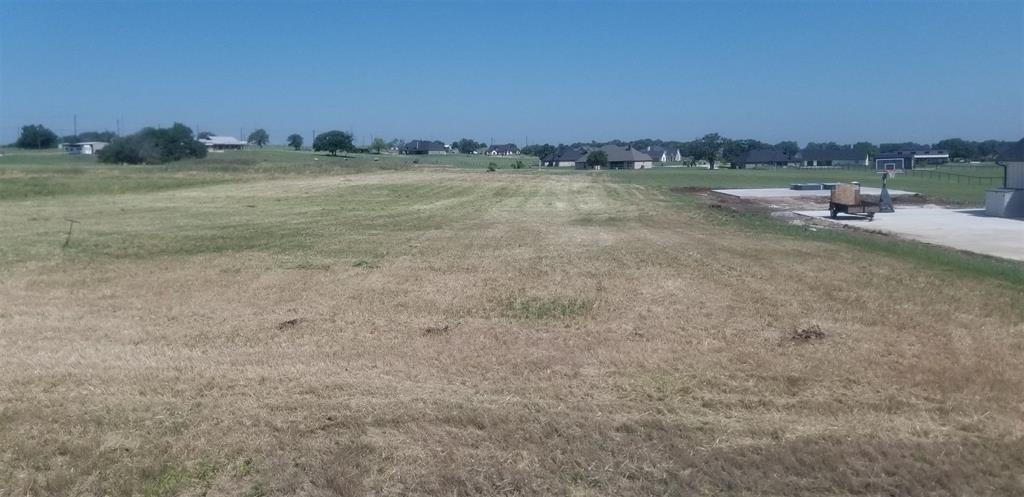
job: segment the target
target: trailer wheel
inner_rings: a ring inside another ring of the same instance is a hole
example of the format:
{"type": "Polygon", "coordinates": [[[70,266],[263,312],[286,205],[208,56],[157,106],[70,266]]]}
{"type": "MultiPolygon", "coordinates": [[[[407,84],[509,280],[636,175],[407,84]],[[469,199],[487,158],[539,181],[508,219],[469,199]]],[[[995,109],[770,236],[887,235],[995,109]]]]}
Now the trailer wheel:
{"type": "Polygon", "coordinates": [[[838,208],[836,207],[830,207],[829,214],[831,219],[837,219],[838,215],[838,208]]]}

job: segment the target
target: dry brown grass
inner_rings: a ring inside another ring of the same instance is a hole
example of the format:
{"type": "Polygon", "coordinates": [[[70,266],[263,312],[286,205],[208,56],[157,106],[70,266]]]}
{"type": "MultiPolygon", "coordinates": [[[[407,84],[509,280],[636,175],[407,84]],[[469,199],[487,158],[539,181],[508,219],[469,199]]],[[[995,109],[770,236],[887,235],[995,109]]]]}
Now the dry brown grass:
{"type": "Polygon", "coordinates": [[[338,178],[290,179],[147,194],[13,202],[1,206],[0,296],[0,495],[693,495],[1020,495],[1024,490],[1024,321],[1019,287],[920,269],[908,261],[867,258],[854,249],[744,231],[651,190],[603,182],[599,177],[406,172],[338,178]],[[71,212],[87,221],[69,251],[62,254],[56,219],[71,212]],[[793,340],[793,333],[816,325],[825,334],[812,340],[793,340]]]}

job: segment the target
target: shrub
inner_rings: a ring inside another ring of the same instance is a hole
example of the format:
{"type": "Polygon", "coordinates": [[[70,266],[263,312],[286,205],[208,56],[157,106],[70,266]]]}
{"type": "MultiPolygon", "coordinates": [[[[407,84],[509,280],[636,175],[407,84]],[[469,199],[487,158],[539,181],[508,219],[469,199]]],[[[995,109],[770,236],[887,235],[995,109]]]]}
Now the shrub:
{"type": "Polygon", "coordinates": [[[134,134],[114,140],[111,144],[99,151],[98,156],[99,161],[107,163],[148,164],[158,164],[191,158],[202,158],[206,156],[207,150],[205,146],[194,138],[191,129],[179,123],[175,123],[171,128],[145,128],[134,134]]]}

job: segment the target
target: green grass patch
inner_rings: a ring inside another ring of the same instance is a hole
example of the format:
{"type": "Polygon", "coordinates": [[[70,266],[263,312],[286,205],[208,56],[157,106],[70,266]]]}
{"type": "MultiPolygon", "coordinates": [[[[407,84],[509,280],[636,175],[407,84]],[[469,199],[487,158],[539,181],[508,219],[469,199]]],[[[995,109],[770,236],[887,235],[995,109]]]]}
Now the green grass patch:
{"type": "Polygon", "coordinates": [[[52,197],[68,195],[85,195],[153,192],[242,181],[244,179],[209,175],[198,176],[119,173],[99,170],[62,171],[56,173],[41,175],[15,176],[0,174],[0,200],[21,200],[42,197],[52,197]]]}
{"type": "Polygon", "coordinates": [[[204,495],[209,490],[218,471],[215,465],[203,462],[199,462],[188,466],[173,466],[164,468],[160,475],[144,484],[142,495],[146,497],[164,497],[184,494],[184,491],[189,490],[197,491],[196,495],[204,495]]]}
{"type": "Polygon", "coordinates": [[[585,214],[587,215],[578,216],[570,220],[570,224],[578,226],[592,227],[607,226],[623,226],[635,220],[624,216],[595,214],[585,214]]]}
{"type": "MultiPolygon", "coordinates": [[[[865,170],[824,169],[817,170],[789,168],[771,170],[739,169],[722,169],[711,171],[706,169],[688,168],[658,168],[649,170],[627,170],[603,171],[596,174],[605,174],[611,180],[623,183],[662,188],[683,187],[708,188],[769,188],[788,187],[794,183],[833,182],[845,182],[860,181],[864,186],[881,187],[881,177],[876,172],[865,170]]],[[[935,200],[956,205],[971,206],[983,205],[986,190],[996,185],[949,181],[940,176],[931,176],[921,171],[920,175],[898,175],[887,183],[889,188],[920,193],[935,200]]],[[[1002,177],[1002,168],[989,166],[949,166],[937,172],[979,177],[1002,177]]]]}
{"type": "Polygon", "coordinates": [[[503,303],[503,313],[505,317],[525,320],[570,319],[584,316],[590,313],[594,307],[594,303],[592,299],[584,297],[573,297],[559,296],[547,297],[514,295],[507,298],[503,303]]]}

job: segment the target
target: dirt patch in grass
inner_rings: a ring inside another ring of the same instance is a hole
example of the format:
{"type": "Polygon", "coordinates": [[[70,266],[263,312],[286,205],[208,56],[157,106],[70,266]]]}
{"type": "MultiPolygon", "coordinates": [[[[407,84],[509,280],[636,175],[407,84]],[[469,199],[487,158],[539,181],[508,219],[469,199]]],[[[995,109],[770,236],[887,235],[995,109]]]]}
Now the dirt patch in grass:
{"type": "Polygon", "coordinates": [[[797,328],[792,331],[788,337],[791,342],[802,343],[809,343],[824,340],[827,335],[818,324],[813,324],[808,326],[797,328]]]}

